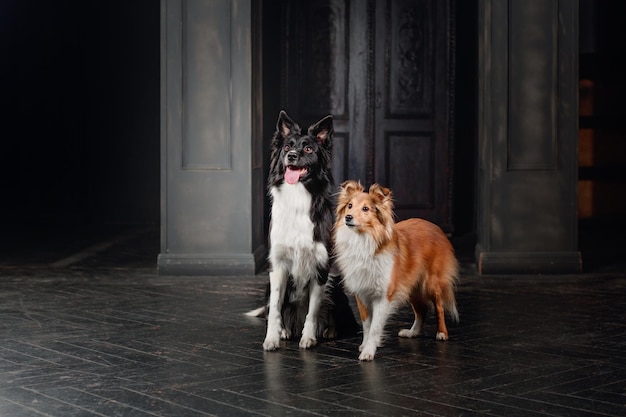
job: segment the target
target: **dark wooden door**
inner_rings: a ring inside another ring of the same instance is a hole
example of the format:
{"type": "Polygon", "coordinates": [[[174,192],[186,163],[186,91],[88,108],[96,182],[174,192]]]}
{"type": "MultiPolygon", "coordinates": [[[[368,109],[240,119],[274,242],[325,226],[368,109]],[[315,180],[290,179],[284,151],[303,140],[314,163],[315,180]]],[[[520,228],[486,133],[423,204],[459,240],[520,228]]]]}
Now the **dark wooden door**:
{"type": "Polygon", "coordinates": [[[376,182],[393,189],[397,218],[420,217],[429,219],[451,233],[452,175],[451,147],[453,130],[454,30],[453,25],[454,9],[452,1],[424,0],[388,0],[384,1],[358,0],[284,0],[282,14],[283,27],[282,46],[282,101],[285,109],[299,121],[310,123],[327,114],[333,114],[335,122],[334,174],[338,184],[345,179],[356,179],[367,185],[376,182]]]}

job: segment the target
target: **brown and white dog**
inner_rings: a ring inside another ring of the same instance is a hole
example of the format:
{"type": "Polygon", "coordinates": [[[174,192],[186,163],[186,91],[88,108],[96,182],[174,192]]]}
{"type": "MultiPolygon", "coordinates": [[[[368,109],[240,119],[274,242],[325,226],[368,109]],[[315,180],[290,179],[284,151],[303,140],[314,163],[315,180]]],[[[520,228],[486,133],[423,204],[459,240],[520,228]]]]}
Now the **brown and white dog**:
{"type": "Polygon", "coordinates": [[[369,361],[374,359],[377,348],[381,345],[385,325],[390,314],[402,303],[409,301],[414,311],[414,322],[411,328],[399,330],[399,337],[417,337],[423,329],[425,315],[432,301],[434,305],[438,324],[436,340],[448,340],[448,333],[444,317],[446,312],[457,322],[458,316],[454,291],[459,274],[459,266],[450,241],[439,227],[423,219],[410,219],[395,223],[391,190],[376,184],[372,185],[367,193],[357,181],[347,181],[342,184],[338,200],[335,228],[335,253],[337,264],[342,273],[345,291],[355,295],[363,327],[363,341],[359,348],[360,352],[359,360],[369,361]]]}

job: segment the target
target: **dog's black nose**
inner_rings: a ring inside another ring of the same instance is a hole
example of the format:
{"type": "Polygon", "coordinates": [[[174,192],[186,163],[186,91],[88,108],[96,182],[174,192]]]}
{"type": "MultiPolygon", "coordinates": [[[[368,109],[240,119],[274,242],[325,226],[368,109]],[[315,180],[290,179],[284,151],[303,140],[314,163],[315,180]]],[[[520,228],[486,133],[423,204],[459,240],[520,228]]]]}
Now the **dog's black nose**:
{"type": "Polygon", "coordinates": [[[353,216],[349,214],[345,216],[345,221],[348,222],[352,222],[353,218],[353,216]]]}
{"type": "Polygon", "coordinates": [[[289,162],[294,162],[298,159],[298,155],[297,152],[293,151],[291,151],[287,154],[287,158],[289,162]]]}

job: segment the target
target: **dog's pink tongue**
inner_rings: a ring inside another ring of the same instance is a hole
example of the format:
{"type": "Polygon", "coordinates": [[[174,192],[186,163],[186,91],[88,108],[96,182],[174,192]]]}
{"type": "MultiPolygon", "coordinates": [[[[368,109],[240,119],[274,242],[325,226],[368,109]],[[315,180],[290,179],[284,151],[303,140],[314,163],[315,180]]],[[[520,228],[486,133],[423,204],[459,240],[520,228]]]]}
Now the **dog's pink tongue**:
{"type": "Polygon", "coordinates": [[[295,169],[291,167],[287,167],[285,174],[285,179],[288,184],[294,184],[298,182],[302,171],[304,170],[300,169],[295,169]]]}

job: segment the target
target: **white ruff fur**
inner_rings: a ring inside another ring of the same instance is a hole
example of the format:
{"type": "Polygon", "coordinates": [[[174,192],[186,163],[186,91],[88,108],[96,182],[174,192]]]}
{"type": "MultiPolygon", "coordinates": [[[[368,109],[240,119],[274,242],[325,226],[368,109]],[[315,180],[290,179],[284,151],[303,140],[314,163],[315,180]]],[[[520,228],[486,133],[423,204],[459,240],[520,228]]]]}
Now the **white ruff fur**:
{"type": "Polygon", "coordinates": [[[359,233],[342,224],[336,232],[336,244],[337,263],[342,272],[344,285],[347,292],[356,295],[367,308],[369,315],[367,319],[363,321],[363,341],[360,347],[360,360],[373,360],[377,349],[382,343],[384,328],[388,317],[396,309],[399,302],[395,300],[387,300],[387,289],[390,283],[394,262],[394,253],[387,251],[376,254],[377,246],[373,238],[367,233],[359,233]]]}
{"type": "Polygon", "coordinates": [[[359,233],[350,229],[346,226],[341,226],[336,232],[336,242],[337,262],[343,274],[343,280],[346,290],[352,294],[358,295],[362,299],[385,297],[390,281],[394,260],[393,253],[385,252],[376,255],[377,245],[373,238],[368,233],[359,233]]]}
{"type": "Polygon", "coordinates": [[[272,220],[270,234],[270,260],[272,267],[270,274],[270,293],[267,334],[263,345],[265,350],[274,350],[278,348],[280,338],[289,338],[290,336],[284,328],[280,314],[289,275],[293,277],[295,288],[295,299],[290,301],[309,299],[309,306],[300,342],[300,348],[307,348],[316,345],[317,317],[321,306],[323,294],[323,286],[316,281],[318,267],[325,267],[328,262],[328,253],[323,243],[313,241],[314,225],[310,218],[311,202],[311,195],[299,181],[293,185],[285,183],[280,187],[272,187],[270,191],[272,200],[272,220]]]}

